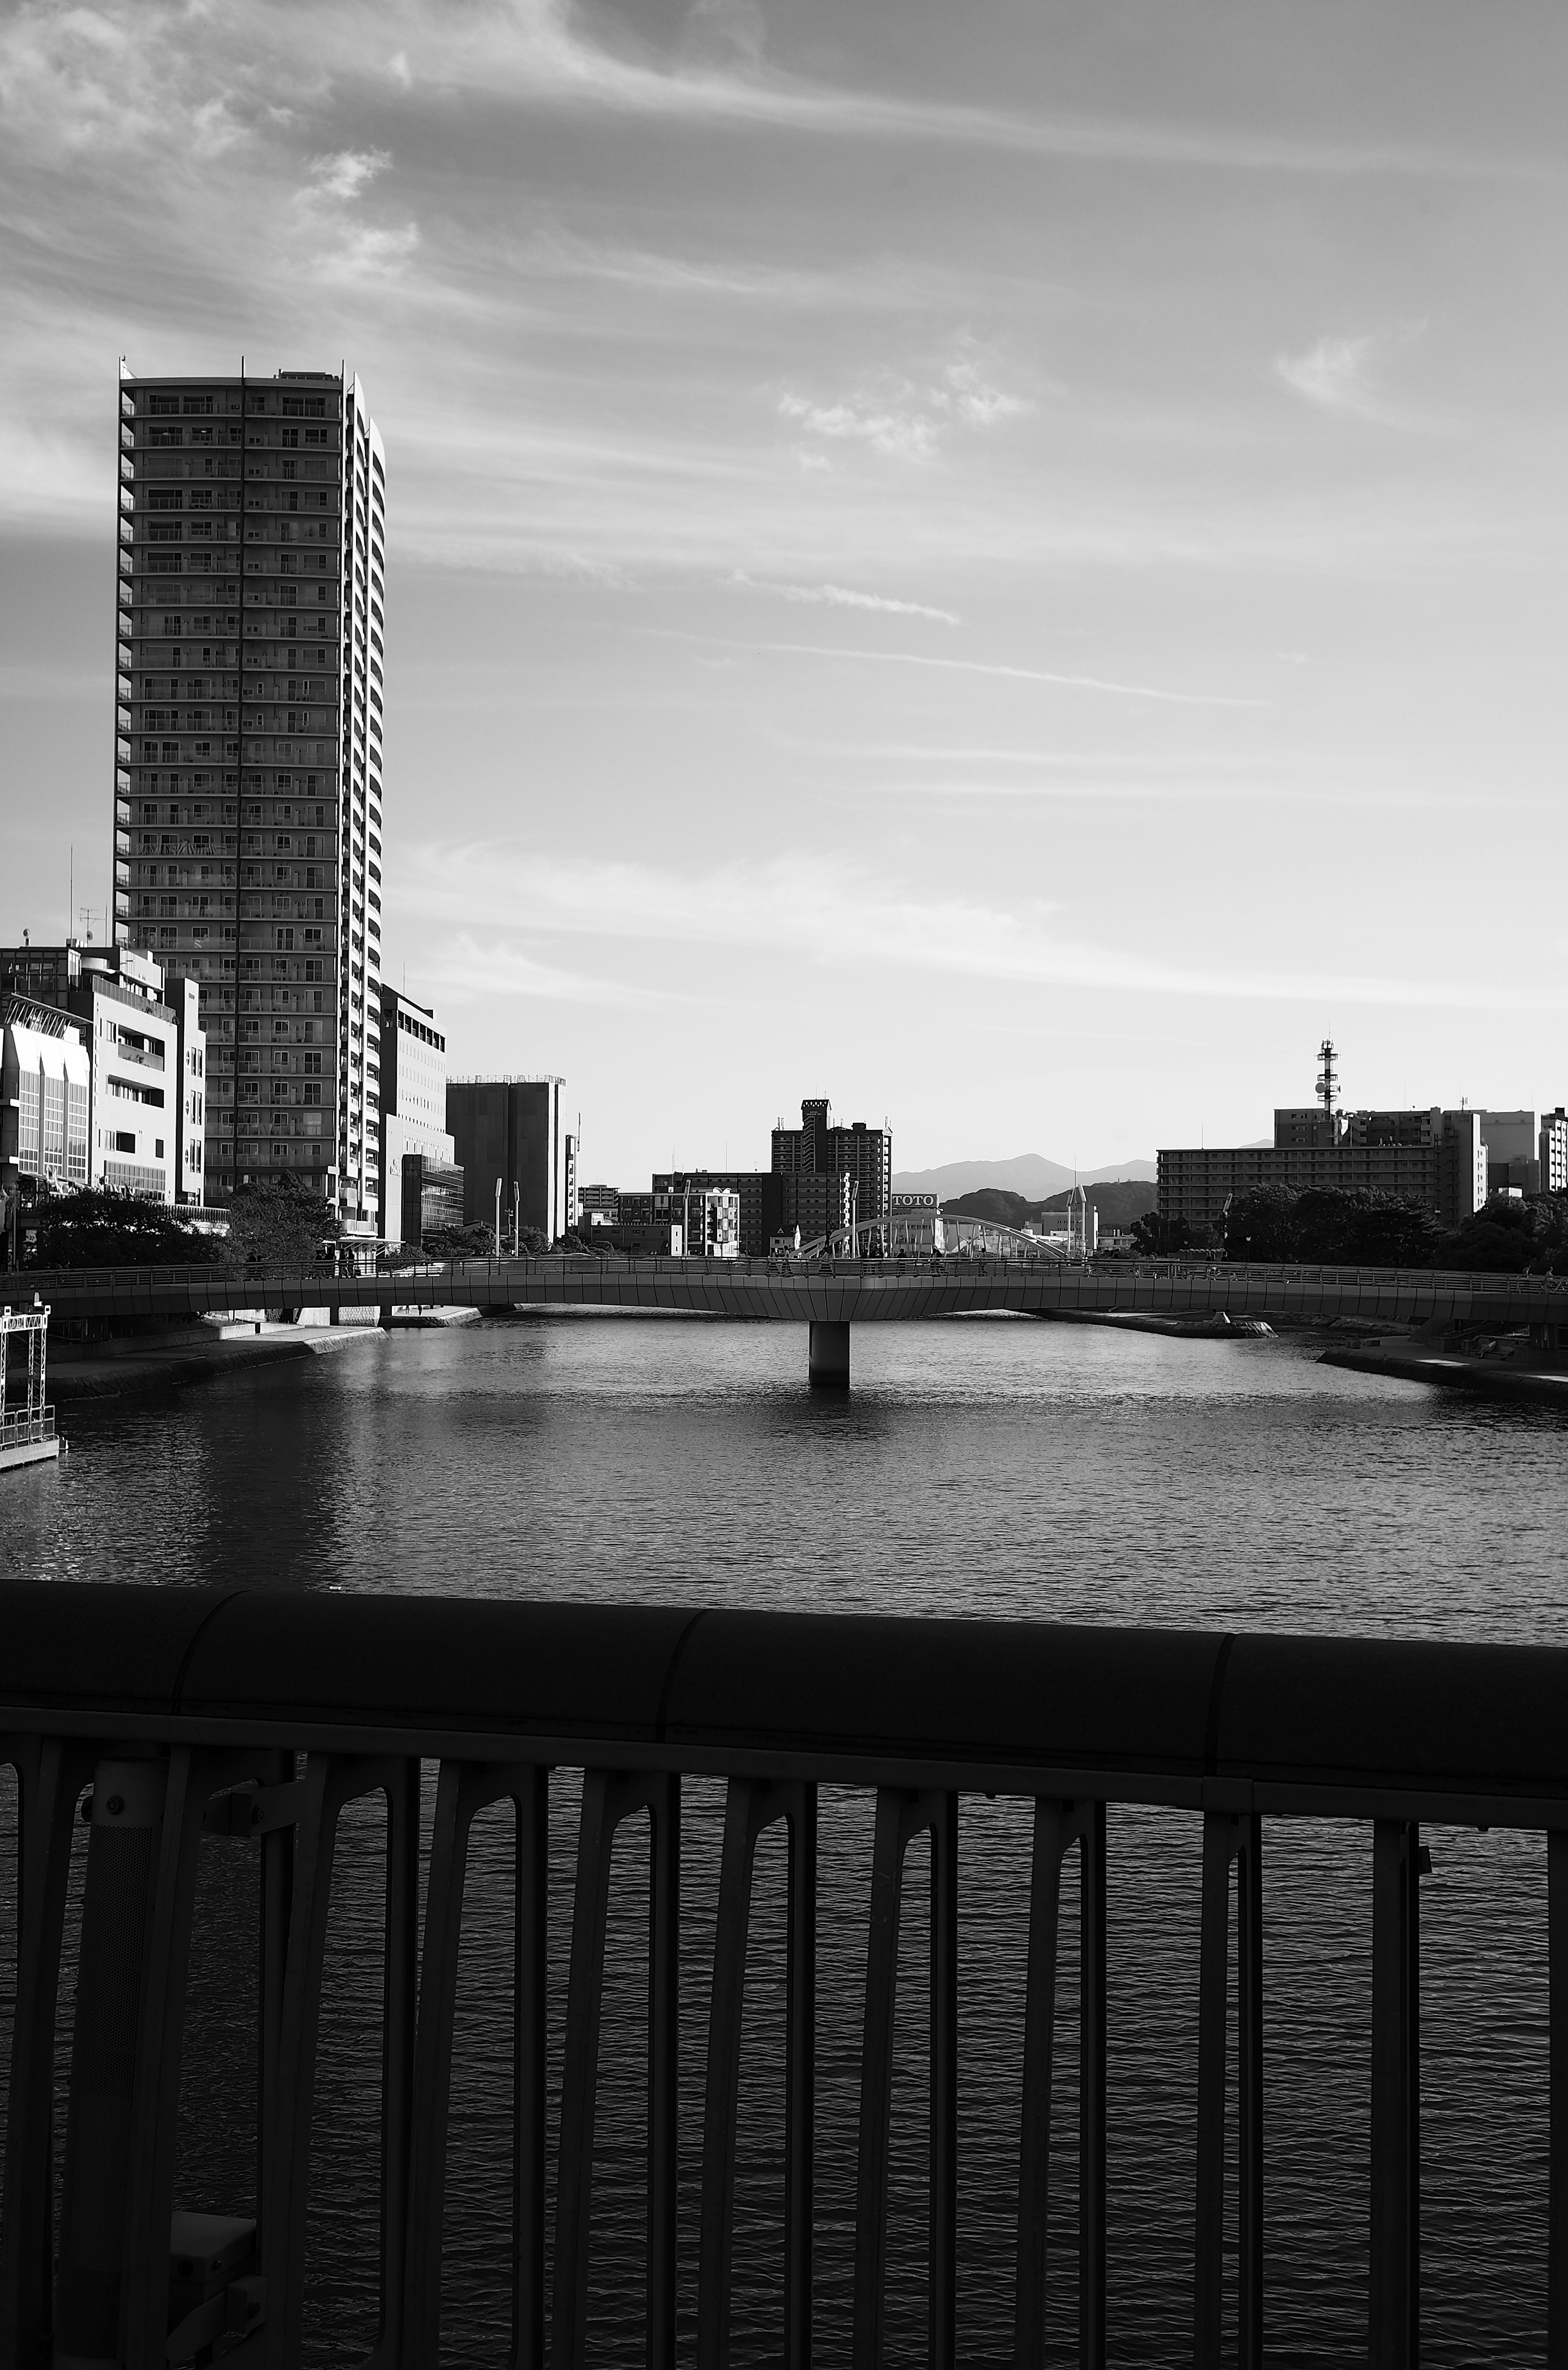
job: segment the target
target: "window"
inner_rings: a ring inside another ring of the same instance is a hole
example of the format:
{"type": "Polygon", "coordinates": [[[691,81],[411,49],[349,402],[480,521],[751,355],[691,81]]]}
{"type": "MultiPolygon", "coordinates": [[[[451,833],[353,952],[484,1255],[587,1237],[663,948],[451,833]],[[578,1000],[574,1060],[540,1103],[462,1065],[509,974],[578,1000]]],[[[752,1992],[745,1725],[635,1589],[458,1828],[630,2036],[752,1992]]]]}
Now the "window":
{"type": "Polygon", "coordinates": [[[154,428],[149,434],[149,444],[156,448],[178,446],[182,443],[182,431],[178,426],[170,428],[154,428]]]}
{"type": "Polygon", "coordinates": [[[186,416],[210,416],[215,408],[213,397],[210,395],[187,396],[183,399],[181,408],[186,416]]]}
{"type": "MultiPolygon", "coordinates": [[[[281,435],[281,443],[285,449],[297,449],[299,442],[299,431],[295,429],[284,428],[281,435]]],[[[284,464],[285,471],[292,472],[293,464],[284,464]]]]}
{"type": "Polygon", "coordinates": [[[182,506],[183,498],[181,489],[153,487],[148,491],[148,507],[152,510],[179,510],[182,506]]]}
{"type": "Polygon", "coordinates": [[[177,396],[154,394],[149,397],[148,411],[152,417],[171,416],[179,417],[179,402],[177,396]]]}
{"type": "Polygon", "coordinates": [[[155,1157],[161,1161],[165,1156],[165,1139],[155,1139],[155,1157]]]}

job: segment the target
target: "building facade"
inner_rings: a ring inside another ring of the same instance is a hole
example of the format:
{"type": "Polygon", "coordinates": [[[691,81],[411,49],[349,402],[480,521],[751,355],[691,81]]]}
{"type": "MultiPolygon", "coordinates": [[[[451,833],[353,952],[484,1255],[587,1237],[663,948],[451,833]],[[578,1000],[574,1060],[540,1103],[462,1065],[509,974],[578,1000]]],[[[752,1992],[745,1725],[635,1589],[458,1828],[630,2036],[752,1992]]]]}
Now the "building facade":
{"type": "Polygon", "coordinates": [[[20,995],[66,1014],[75,1024],[89,1059],[88,1161],[85,1182],[167,1202],[202,1203],[204,1200],[206,1053],[198,984],[191,979],[166,975],[161,965],[133,949],[67,944],[0,949],[0,992],[20,995]]]}
{"type": "Polygon", "coordinates": [[[463,1172],[465,1223],[496,1225],[496,1186],[501,1185],[501,1226],[509,1234],[515,1215],[520,1229],[543,1234],[552,1245],[565,1229],[563,1207],[564,1162],[559,1076],[543,1076],[449,1080],[446,1090],[447,1129],[463,1172]]]}
{"type": "Polygon", "coordinates": [[[739,1255],[747,1257],[765,1256],[782,1222],[783,1179],[766,1171],[728,1169],[721,1171],[701,1168],[654,1173],[651,1181],[654,1195],[720,1191],[734,1194],[737,1202],[739,1255]]]}
{"type": "Polygon", "coordinates": [[[20,994],[0,994],[0,1186],[8,1216],[14,1214],[17,1199],[35,1200],[40,1191],[70,1191],[88,1182],[91,1058],[83,1036],[83,1024],[66,1013],[20,994]]]}
{"type": "MultiPolygon", "coordinates": [[[[836,1124],[826,1098],[802,1100],[801,1128],[790,1128],[781,1120],[772,1131],[771,1168],[777,1177],[841,1176],[847,1179],[849,1213],[842,1223],[884,1224],[890,1216],[892,1194],[892,1142],[889,1129],[874,1129],[859,1121],[847,1126],[836,1124]]],[[[787,1228],[798,1222],[786,1212],[783,1222],[787,1228]]]]}
{"type": "Polygon", "coordinates": [[[1487,1196],[1487,1153],[1478,1111],[1351,1114],[1345,1133],[1336,1145],[1161,1149],[1157,1156],[1159,1216],[1164,1221],[1181,1220],[1197,1230],[1219,1225],[1228,1204],[1262,1187],[1283,1187],[1298,1192],[1317,1189],[1385,1193],[1423,1202],[1440,1225],[1450,1229],[1484,1205],[1487,1196]]]}
{"type": "Polygon", "coordinates": [[[432,1007],[423,1007],[384,982],[379,997],[380,1074],[378,1234],[385,1239],[416,1243],[440,1226],[463,1225],[461,1169],[456,1165],[453,1138],[446,1125],[446,1039],[432,1007]],[[458,1197],[456,1215],[421,1216],[415,1232],[408,1232],[410,1157],[424,1163],[416,1174],[415,1204],[422,1213],[430,1194],[436,1196],[431,1205],[449,1214],[454,1190],[458,1197]]]}
{"type": "Polygon", "coordinates": [[[1538,1138],[1539,1190],[1547,1192],[1568,1191],[1568,1110],[1559,1105],[1553,1112],[1542,1114],[1538,1138]]]}
{"type": "Polygon", "coordinates": [[[275,376],[121,377],[119,399],[120,474],[113,840],[115,939],[199,983],[208,1039],[205,1191],[218,1201],[241,1183],[292,1175],[320,1193],[353,1233],[374,1232],[379,1198],[379,1034],[386,592],[386,456],[358,379],[331,373],[282,373],[275,376]]]}

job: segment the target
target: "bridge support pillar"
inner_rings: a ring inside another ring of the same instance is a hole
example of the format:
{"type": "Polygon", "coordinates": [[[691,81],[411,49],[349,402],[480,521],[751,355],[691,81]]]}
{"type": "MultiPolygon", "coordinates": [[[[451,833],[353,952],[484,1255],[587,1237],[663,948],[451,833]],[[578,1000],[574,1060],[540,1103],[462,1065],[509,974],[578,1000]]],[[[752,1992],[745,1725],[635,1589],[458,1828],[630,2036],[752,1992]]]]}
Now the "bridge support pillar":
{"type": "Polygon", "coordinates": [[[809,1379],[812,1386],[847,1391],[850,1381],[850,1326],[848,1321],[812,1320],[809,1329],[809,1379]]]}
{"type": "Polygon", "coordinates": [[[392,1329],[393,1316],[393,1304],[390,1297],[380,1302],[379,1316],[379,1325],[381,1329],[390,1332],[392,1329]]]}
{"type": "Polygon", "coordinates": [[[341,1302],[340,1295],[334,1295],[329,1305],[329,1326],[337,1327],[340,1325],[341,1302]]]}

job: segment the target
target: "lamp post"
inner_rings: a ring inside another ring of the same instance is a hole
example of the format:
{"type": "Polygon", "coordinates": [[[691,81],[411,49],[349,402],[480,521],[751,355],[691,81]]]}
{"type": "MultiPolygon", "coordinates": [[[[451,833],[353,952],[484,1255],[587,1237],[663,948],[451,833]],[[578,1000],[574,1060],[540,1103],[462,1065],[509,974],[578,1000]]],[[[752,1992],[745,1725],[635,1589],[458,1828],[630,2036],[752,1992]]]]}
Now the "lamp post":
{"type": "Polygon", "coordinates": [[[495,1254],[498,1261],[502,1254],[501,1216],[501,1205],[502,1187],[502,1181],[498,1175],[494,1191],[495,1214],[494,1223],[495,1254]]]}
{"type": "Polygon", "coordinates": [[[514,1180],[513,1191],[513,1255],[514,1260],[520,1255],[520,1180],[514,1180]]]}

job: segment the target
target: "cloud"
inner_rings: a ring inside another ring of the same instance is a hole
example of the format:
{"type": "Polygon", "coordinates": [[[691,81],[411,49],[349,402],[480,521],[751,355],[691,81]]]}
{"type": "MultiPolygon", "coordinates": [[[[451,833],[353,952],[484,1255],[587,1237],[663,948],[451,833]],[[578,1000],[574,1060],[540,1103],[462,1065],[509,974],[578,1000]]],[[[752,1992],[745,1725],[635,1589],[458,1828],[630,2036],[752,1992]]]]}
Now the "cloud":
{"type": "Polygon", "coordinates": [[[731,581],[746,589],[773,593],[788,601],[920,617],[957,626],[961,621],[957,614],[930,604],[862,592],[829,583],[816,585],[760,581],[738,570],[731,581]]]}
{"type": "Polygon", "coordinates": [[[829,402],[816,401],[790,388],[778,397],[778,412],[812,436],[827,443],[858,443],[879,454],[905,462],[927,463],[934,459],[948,431],[957,426],[982,434],[1033,409],[1032,402],[997,387],[985,374],[978,348],[966,335],[958,340],[959,351],[925,384],[889,376],[870,390],[829,402]]]}
{"type": "Polygon", "coordinates": [[[379,150],[359,151],[345,150],[336,155],[315,158],[309,169],[313,190],[327,197],[348,202],[357,199],[373,179],[387,169],[392,160],[388,152],[379,150]]]}
{"type": "MultiPolygon", "coordinates": [[[[497,930],[515,946],[518,913],[528,913],[530,938],[582,938],[631,946],[686,947],[713,959],[777,949],[832,970],[887,970],[1029,985],[1082,985],[1104,992],[1211,999],[1448,1009],[1534,1007],[1540,1000],[1536,982],[1425,980],[1415,974],[1324,973],[1183,966],[1138,950],[1090,944],[1063,933],[1050,901],[1025,896],[1009,904],[960,893],[922,891],[891,878],[886,869],[831,860],[822,849],[686,874],[630,859],[554,854],[531,845],[491,841],[427,845],[412,853],[413,889],[398,899],[398,913],[463,931],[497,930]]],[[[525,954],[518,959],[554,983],[572,977],[525,954]]],[[[487,973],[473,969],[477,990],[487,973]]],[[[602,981],[594,1000],[607,1000],[602,981]]]]}
{"type": "Polygon", "coordinates": [[[1330,413],[1390,426],[1422,425],[1414,415],[1386,401],[1379,390],[1379,363],[1391,352],[1411,346],[1421,334],[1421,325],[1380,336],[1324,336],[1300,355],[1276,355],[1274,369],[1282,385],[1311,406],[1330,413]]]}
{"type": "MultiPolygon", "coordinates": [[[[1177,706],[1233,709],[1260,709],[1270,704],[1257,697],[1177,690],[1078,673],[1069,673],[976,660],[941,657],[928,653],[774,642],[755,646],[772,654],[866,662],[873,663],[933,669],[997,679],[1017,681],[1177,706]]],[[[719,644],[719,638],[692,634],[675,629],[646,627],[637,630],[674,639],[719,644]]]]}

